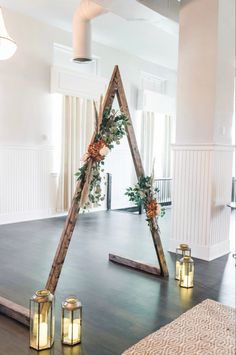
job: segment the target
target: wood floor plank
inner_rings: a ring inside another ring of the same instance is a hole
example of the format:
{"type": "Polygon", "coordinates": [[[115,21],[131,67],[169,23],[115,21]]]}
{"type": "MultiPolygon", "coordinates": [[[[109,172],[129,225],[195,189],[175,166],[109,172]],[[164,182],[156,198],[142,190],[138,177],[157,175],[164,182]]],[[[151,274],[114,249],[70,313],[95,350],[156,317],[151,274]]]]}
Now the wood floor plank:
{"type": "MultiPolygon", "coordinates": [[[[56,292],[56,338],[54,347],[49,353],[39,355],[118,355],[142,338],[173,320],[192,307],[207,298],[233,306],[235,302],[234,283],[235,261],[231,254],[210,262],[195,259],[195,284],[193,289],[188,290],[179,288],[178,283],[174,278],[175,256],[167,251],[170,234],[170,209],[167,209],[165,217],[160,222],[163,245],[170,274],[169,278],[162,278],[149,274],[118,266],[108,260],[109,251],[155,265],[156,256],[144,216],[131,213],[117,212],[98,212],[80,215],[80,223],[76,227],[56,292]],[[60,342],[60,306],[65,297],[72,294],[77,295],[83,304],[83,333],[81,346],[72,350],[62,346],[60,342]]],[[[66,218],[62,217],[0,226],[0,295],[28,309],[30,298],[36,290],[44,287],[60,234],[66,218]]],[[[0,315],[0,355],[36,355],[29,350],[29,334],[27,328],[8,318],[0,315]]]]}

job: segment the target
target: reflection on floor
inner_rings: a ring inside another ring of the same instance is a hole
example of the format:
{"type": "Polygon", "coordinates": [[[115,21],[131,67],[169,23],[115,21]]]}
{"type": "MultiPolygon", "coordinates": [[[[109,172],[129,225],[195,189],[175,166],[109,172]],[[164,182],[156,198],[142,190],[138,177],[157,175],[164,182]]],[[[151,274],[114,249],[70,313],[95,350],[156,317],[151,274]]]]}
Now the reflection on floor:
{"type": "MultiPolygon", "coordinates": [[[[220,301],[225,304],[234,306],[234,277],[235,261],[231,254],[210,262],[196,260],[195,288],[188,290],[179,288],[177,283],[174,279],[174,255],[166,252],[167,260],[170,272],[169,280],[158,278],[119,266],[108,261],[108,253],[112,252],[116,254],[152,263],[156,262],[152,243],[144,216],[134,215],[130,213],[103,212],[80,215],[80,222],[76,228],[63,269],[56,294],[57,306],[57,333],[54,349],[41,355],[56,355],[60,354],[69,355],[117,355],[145,336],[171,321],[190,308],[207,298],[220,301]],[[60,322],[60,303],[67,296],[73,294],[78,295],[83,305],[83,342],[81,347],[77,347],[72,350],[66,347],[61,347],[59,326],[60,322]]],[[[44,287],[63,225],[65,217],[0,226],[1,247],[0,252],[1,267],[0,280],[0,295],[28,307],[28,300],[35,290],[44,287]]],[[[0,315],[0,355],[9,355],[34,354],[28,348],[28,331],[23,327],[0,315]]],[[[170,209],[160,223],[163,243],[166,250],[170,233],[170,209]]]]}

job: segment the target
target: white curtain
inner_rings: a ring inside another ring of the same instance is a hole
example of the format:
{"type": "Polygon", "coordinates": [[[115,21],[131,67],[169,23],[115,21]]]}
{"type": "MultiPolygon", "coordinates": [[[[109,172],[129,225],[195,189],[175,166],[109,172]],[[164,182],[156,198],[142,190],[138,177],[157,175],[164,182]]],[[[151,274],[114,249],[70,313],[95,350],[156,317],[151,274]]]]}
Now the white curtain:
{"type": "Polygon", "coordinates": [[[86,151],[87,147],[90,142],[94,129],[94,124],[95,120],[93,102],[92,100],[69,96],[64,96],[63,101],[62,129],[61,136],[61,162],[58,188],[57,203],[57,211],[60,212],[66,211],[69,209],[75,189],[76,181],[75,174],[79,168],[83,163],[81,159],[86,151]]]}
{"type": "Polygon", "coordinates": [[[146,175],[150,175],[152,171],[154,161],[155,161],[154,168],[156,178],[170,177],[171,173],[171,148],[172,126],[172,119],[170,115],[160,114],[152,112],[143,112],[142,123],[141,150],[145,173],[146,175]]]}
{"type": "Polygon", "coordinates": [[[170,115],[164,115],[163,120],[164,118],[164,138],[163,145],[162,164],[162,177],[167,178],[171,177],[171,148],[172,128],[172,120],[170,115]]]}
{"type": "Polygon", "coordinates": [[[142,122],[142,126],[141,130],[142,134],[141,141],[141,151],[144,168],[145,173],[146,175],[150,175],[152,171],[154,158],[154,140],[155,138],[154,133],[155,117],[153,112],[143,112],[142,122]]]}

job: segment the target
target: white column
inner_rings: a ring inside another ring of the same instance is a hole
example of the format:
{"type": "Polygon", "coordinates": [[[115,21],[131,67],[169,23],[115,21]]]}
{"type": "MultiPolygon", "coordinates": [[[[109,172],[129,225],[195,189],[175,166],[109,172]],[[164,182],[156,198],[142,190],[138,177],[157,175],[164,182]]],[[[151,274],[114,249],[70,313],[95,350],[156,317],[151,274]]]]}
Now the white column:
{"type": "Polygon", "coordinates": [[[176,142],[174,149],[173,196],[172,223],[172,231],[169,250],[174,252],[177,245],[182,242],[188,243],[192,248],[193,256],[207,260],[211,260],[229,252],[229,237],[230,209],[226,205],[230,202],[233,147],[231,141],[231,135],[233,112],[234,86],[235,31],[234,24],[235,5],[234,0],[182,0],[180,14],[179,61],[178,68],[177,118],[176,131],[176,142]]]}

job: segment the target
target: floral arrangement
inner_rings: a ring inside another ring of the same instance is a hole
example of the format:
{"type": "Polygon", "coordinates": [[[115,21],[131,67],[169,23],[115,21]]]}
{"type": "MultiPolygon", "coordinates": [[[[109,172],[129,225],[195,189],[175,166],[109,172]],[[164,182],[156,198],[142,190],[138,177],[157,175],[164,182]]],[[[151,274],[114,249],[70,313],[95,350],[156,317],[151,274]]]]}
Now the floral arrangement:
{"type": "Polygon", "coordinates": [[[138,207],[139,206],[143,205],[146,213],[146,219],[149,225],[156,223],[155,224],[157,228],[156,218],[159,216],[163,217],[165,213],[165,208],[161,207],[157,200],[157,195],[159,191],[158,188],[154,187],[154,180],[153,176],[140,176],[137,183],[134,187],[129,187],[126,191],[125,195],[127,195],[130,201],[135,203],[138,207]]]}
{"type": "Polygon", "coordinates": [[[80,206],[85,210],[93,205],[94,206],[99,206],[101,201],[103,201],[105,197],[102,192],[101,186],[102,180],[101,174],[104,170],[103,168],[105,156],[109,153],[112,148],[114,148],[114,144],[120,144],[120,140],[126,135],[126,128],[129,123],[127,117],[123,114],[111,109],[106,108],[104,111],[100,118],[96,116],[96,129],[94,137],[87,150],[83,158],[84,164],[75,175],[80,182],[81,188],[77,190],[77,198],[80,203],[80,206]]]}

